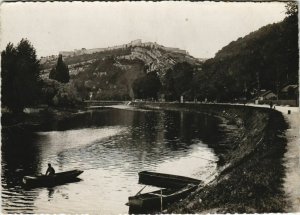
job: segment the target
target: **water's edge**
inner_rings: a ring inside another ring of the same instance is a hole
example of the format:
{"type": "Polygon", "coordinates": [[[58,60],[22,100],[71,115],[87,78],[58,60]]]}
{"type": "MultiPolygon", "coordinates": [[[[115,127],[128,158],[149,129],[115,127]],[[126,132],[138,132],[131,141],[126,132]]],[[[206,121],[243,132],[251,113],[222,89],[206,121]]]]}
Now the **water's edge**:
{"type": "MultiPolygon", "coordinates": [[[[43,109],[32,113],[28,113],[17,116],[7,115],[2,119],[5,123],[2,135],[3,139],[2,150],[2,209],[7,213],[54,213],[58,212],[79,213],[101,213],[105,214],[128,213],[128,208],[125,204],[130,196],[135,195],[143,186],[138,183],[138,172],[144,170],[176,174],[196,178],[203,181],[215,174],[217,167],[218,155],[227,149],[217,144],[225,136],[224,125],[219,118],[193,112],[177,111],[152,111],[125,106],[130,110],[121,110],[111,107],[94,110],[69,110],[43,109]],[[27,175],[33,175],[45,172],[50,161],[58,173],[59,172],[75,169],[85,170],[78,183],[66,184],[49,189],[43,188],[28,190],[22,187],[22,176],[27,175]]],[[[143,192],[149,192],[159,188],[147,187],[143,192]]]]}
{"type": "Polygon", "coordinates": [[[140,103],[134,102],[131,105],[143,108],[158,109],[192,110],[222,117],[228,120],[229,124],[235,124],[239,129],[240,135],[230,144],[231,151],[224,156],[225,163],[219,176],[214,181],[192,193],[189,197],[182,201],[173,205],[166,210],[167,213],[254,213],[279,212],[285,212],[289,205],[283,189],[283,180],[285,173],[285,169],[283,163],[283,159],[286,148],[286,139],[284,135],[287,125],[281,113],[272,109],[246,106],[240,106],[221,104],[211,104],[147,103],[140,103]]]}

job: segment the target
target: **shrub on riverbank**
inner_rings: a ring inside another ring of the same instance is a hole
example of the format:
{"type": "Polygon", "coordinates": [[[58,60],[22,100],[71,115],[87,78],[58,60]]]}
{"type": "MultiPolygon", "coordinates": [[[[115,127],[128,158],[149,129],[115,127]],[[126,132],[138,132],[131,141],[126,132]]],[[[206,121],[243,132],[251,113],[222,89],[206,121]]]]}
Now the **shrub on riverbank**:
{"type": "Polygon", "coordinates": [[[43,82],[42,94],[42,98],[43,102],[51,106],[66,107],[70,107],[75,106],[81,103],[82,99],[79,94],[77,90],[77,89],[72,81],[66,84],[61,83],[57,81],[49,79],[45,79],[43,82]]]}

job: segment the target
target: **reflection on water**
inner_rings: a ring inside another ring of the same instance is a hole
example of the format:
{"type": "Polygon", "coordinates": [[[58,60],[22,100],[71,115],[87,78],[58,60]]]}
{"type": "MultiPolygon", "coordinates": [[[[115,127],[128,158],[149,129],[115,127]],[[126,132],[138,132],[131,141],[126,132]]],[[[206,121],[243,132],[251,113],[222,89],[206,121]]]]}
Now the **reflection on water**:
{"type": "MultiPolygon", "coordinates": [[[[223,138],[217,119],[208,116],[195,113],[170,111],[145,111],[137,110],[105,109],[98,111],[94,111],[78,114],[71,118],[56,122],[50,122],[34,134],[3,134],[2,153],[2,208],[9,213],[103,213],[107,214],[128,213],[128,208],[125,204],[129,196],[133,195],[144,186],[137,184],[138,180],[137,172],[145,170],[169,173],[193,177],[203,180],[207,180],[215,170],[218,150],[217,143],[223,138]],[[50,161],[58,172],[74,169],[80,169],[85,171],[80,177],[81,181],[62,185],[51,188],[41,188],[26,190],[21,187],[21,180],[24,175],[44,173],[50,161]]],[[[143,191],[147,192],[156,188],[150,187],[143,191]]]]}
{"type": "Polygon", "coordinates": [[[48,201],[50,201],[53,197],[54,192],[54,188],[47,188],[48,192],[48,201]]]}

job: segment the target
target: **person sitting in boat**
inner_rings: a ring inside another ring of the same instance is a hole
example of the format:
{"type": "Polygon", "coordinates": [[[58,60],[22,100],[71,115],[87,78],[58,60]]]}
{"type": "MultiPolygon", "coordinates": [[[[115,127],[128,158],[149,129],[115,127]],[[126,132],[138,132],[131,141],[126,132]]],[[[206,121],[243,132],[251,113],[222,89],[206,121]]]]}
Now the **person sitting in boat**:
{"type": "Polygon", "coordinates": [[[45,174],[50,176],[55,174],[55,170],[54,169],[51,165],[52,164],[48,163],[48,168],[46,172],[47,173],[45,174]]]}

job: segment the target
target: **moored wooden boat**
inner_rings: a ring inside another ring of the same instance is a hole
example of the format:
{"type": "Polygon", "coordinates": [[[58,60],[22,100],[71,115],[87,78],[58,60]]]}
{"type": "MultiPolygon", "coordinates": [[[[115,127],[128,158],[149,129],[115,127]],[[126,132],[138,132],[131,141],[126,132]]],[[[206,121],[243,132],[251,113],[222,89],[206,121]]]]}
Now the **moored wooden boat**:
{"type": "Polygon", "coordinates": [[[171,188],[159,190],[134,196],[129,197],[127,205],[131,207],[133,210],[142,208],[146,210],[147,209],[149,209],[154,210],[159,209],[186,197],[199,186],[193,184],[189,184],[179,189],[177,188],[171,188]]]}
{"type": "Polygon", "coordinates": [[[65,183],[76,181],[76,179],[78,180],[77,176],[84,172],[80,170],[71,170],[73,171],[69,171],[57,173],[51,176],[42,175],[30,176],[24,176],[23,179],[23,183],[25,186],[34,187],[53,186],[65,183]]]}
{"type": "Polygon", "coordinates": [[[197,185],[202,183],[202,181],[197,179],[181,176],[168,174],[145,171],[141,171],[143,172],[139,172],[139,183],[142,184],[155,186],[165,188],[180,188],[189,184],[193,184],[197,185]]]}

